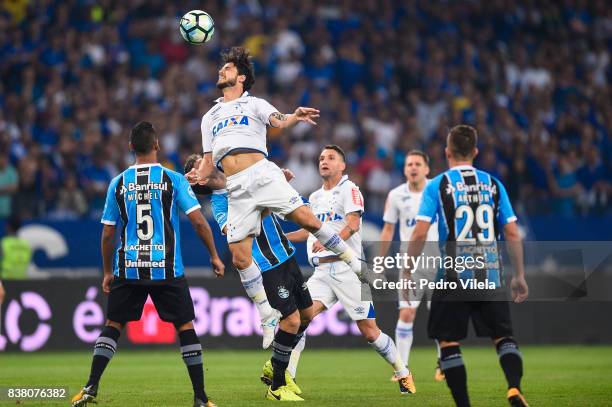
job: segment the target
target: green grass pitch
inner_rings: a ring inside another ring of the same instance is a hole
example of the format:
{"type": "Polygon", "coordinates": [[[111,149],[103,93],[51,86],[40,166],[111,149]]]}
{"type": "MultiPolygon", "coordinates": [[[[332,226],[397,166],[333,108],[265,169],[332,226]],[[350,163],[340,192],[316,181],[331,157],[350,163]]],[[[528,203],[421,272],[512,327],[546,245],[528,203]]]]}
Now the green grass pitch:
{"type": "MultiPolygon", "coordinates": [[[[414,348],[411,357],[411,368],[415,376],[417,391],[414,395],[400,396],[397,385],[389,381],[392,371],[374,351],[364,345],[363,349],[339,350],[304,350],[298,373],[298,382],[303,388],[306,405],[327,406],[450,406],[452,402],[446,384],[433,382],[435,353],[433,348],[421,347],[414,348]]],[[[522,350],[525,363],[523,387],[528,400],[532,406],[612,406],[612,347],[594,346],[523,346],[522,350]]],[[[121,346],[103,376],[97,406],[191,406],[191,385],[178,351],[121,351],[121,346]]],[[[273,402],[264,400],[265,388],[259,381],[262,363],[271,355],[269,351],[210,351],[204,350],[207,392],[219,406],[264,406],[273,402]]],[[[87,352],[68,353],[0,354],[0,387],[13,386],[70,386],[71,396],[83,385],[88,375],[91,354],[87,352]]],[[[465,347],[463,351],[468,373],[468,384],[473,406],[505,406],[505,381],[493,347],[465,347]]],[[[1,401],[0,405],[37,406],[67,406],[69,401],[12,401],[1,401]]]]}

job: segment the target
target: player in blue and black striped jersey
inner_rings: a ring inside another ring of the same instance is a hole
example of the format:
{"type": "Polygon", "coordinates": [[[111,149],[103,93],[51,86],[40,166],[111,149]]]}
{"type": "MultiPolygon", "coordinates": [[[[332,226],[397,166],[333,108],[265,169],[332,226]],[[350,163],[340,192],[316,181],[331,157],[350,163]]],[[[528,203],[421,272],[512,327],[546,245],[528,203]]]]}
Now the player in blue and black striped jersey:
{"type": "Polygon", "coordinates": [[[108,294],[107,322],[96,342],[89,380],[83,389],[72,400],[73,406],[82,406],[95,401],[101,375],[114,354],[121,331],[127,322],[141,319],[144,303],[150,295],[161,319],[173,323],[178,332],[182,356],[187,368],[194,391],[194,407],[214,406],[205,393],[201,345],[193,327],[194,308],[185,276],[180,247],[179,216],[181,211],[187,215],[197,233],[208,249],[213,270],[220,277],[224,272],[224,265],[217,254],[210,227],[200,211],[200,205],[187,181],[183,176],[160,165],[157,160],[159,143],[153,126],[147,122],[139,122],[130,133],[129,144],[136,157],[135,165],[131,166],[110,182],[102,220],[104,226],[101,240],[104,275],[102,286],[104,294],[108,294]],[[118,244],[114,245],[116,230],[120,237],[118,244]]]}
{"type": "Polygon", "coordinates": [[[466,373],[458,342],[466,336],[470,318],[478,336],[490,337],[497,348],[500,362],[508,383],[507,398],[512,406],[527,406],[520,388],[522,373],[522,359],[513,335],[509,306],[502,291],[504,280],[497,241],[505,237],[515,273],[511,285],[514,302],[522,302],[527,298],[528,288],[524,277],[522,245],[516,217],[503,184],[491,175],[472,166],[473,161],[478,152],[476,130],[470,126],[458,125],[450,130],[445,151],[450,169],[432,179],[426,186],[417,216],[417,223],[410,240],[408,255],[417,258],[421,252],[432,220],[438,217],[439,241],[442,257],[452,259],[453,267],[441,266],[436,279],[441,288],[434,290],[428,324],[429,337],[438,340],[441,348],[440,363],[455,402],[459,406],[469,406],[466,373]],[[475,287],[479,283],[488,290],[466,290],[465,286],[475,287]]]}
{"type": "MultiPolygon", "coordinates": [[[[285,235],[275,214],[266,211],[262,214],[260,234],[253,239],[252,248],[252,255],[261,275],[249,281],[242,281],[245,289],[251,298],[255,299],[250,291],[252,286],[261,281],[270,305],[281,313],[280,328],[279,332],[291,332],[296,334],[292,350],[285,349],[283,357],[288,359],[288,370],[273,368],[271,359],[264,364],[261,381],[270,386],[276,380],[278,386],[285,385],[298,396],[303,392],[295,382],[296,370],[300,354],[305,345],[305,331],[313,317],[312,299],[294,255],[295,248],[285,235]]],[[[222,233],[226,233],[228,205],[228,195],[225,189],[212,190],[204,185],[196,185],[192,188],[198,194],[211,194],[211,209],[222,233]]],[[[193,154],[186,160],[185,173],[199,166],[200,154],[193,154]]],[[[294,175],[283,169],[286,179],[294,175]]],[[[275,348],[273,356],[277,353],[275,348]]]]}

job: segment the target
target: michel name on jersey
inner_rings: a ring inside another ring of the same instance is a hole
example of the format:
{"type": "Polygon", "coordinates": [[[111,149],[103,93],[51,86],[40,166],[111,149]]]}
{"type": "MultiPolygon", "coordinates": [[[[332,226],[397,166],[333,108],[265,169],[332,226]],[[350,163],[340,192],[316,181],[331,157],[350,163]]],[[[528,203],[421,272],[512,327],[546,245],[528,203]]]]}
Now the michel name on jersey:
{"type": "Polygon", "coordinates": [[[162,182],[158,183],[150,183],[144,184],[130,183],[122,186],[120,192],[120,196],[125,194],[128,201],[132,201],[137,200],[141,201],[144,200],[154,200],[160,198],[159,193],[164,191],[168,191],[169,187],[167,182],[162,182]]]}

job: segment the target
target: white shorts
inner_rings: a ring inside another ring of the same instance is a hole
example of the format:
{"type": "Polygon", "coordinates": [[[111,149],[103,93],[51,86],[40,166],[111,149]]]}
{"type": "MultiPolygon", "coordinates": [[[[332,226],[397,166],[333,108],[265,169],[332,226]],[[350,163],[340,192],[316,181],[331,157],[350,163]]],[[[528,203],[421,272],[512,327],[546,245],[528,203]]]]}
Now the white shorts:
{"type": "Polygon", "coordinates": [[[415,290],[408,290],[408,295],[409,301],[405,301],[402,291],[398,289],[398,295],[399,309],[406,308],[411,308],[415,309],[418,308],[424,296],[427,300],[428,310],[431,305],[431,298],[433,290],[425,286],[421,288],[419,283],[421,279],[425,279],[430,282],[435,281],[436,270],[418,270],[412,274],[411,279],[417,283],[417,286],[415,290]]]}
{"type": "Polygon", "coordinates": [[[367,284],[362,283],[357,276],[345,262],[335,262],[322,265],[316,268],[314,273],[307,282],[308,287],[313,301],[320,301],[328,310],[338,302],[342,305],[353,321],[368,319],[374,319],[375,315],[370,288],[367,284]]]}
{"type": "Polygon", "coordinates": [[[261,226],[261,212],[267,208],[284,218],[288,214],[304,204],[300,195],[286,180],[280,168],[276,164],[264,159],[251,166],[227,178],[226,186],[228,193],[227,243],[239,242],[250,235],[259,235],[261,226]]]}

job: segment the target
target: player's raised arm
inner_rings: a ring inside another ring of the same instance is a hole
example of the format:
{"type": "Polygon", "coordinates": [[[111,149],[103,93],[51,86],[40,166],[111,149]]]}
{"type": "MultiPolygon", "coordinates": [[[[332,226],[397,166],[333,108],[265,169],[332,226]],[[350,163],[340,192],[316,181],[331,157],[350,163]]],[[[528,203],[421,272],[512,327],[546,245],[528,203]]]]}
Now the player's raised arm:
{"type": "Polygon", "coordinates": [[[293,114],[283,114],[279,112],[275,112],[270,115],[269,120],[271,126],[278,128],[289,128],[295,126],[298,122],[302,121],[313,125],[317,124],[315,120],[320,117],[320,111],[316,109],[308,107],[298,107],[293,114]]]}

